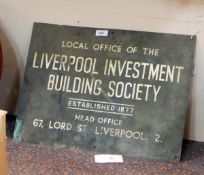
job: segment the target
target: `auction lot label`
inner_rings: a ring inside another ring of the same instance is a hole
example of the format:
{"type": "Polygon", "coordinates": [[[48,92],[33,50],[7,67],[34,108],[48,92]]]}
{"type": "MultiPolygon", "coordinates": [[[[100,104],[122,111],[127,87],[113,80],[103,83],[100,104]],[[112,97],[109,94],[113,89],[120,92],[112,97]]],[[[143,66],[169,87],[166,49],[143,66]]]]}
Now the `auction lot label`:
{"type": "Polygon", "coordinates": [[[156,33],[109,29],[102,29],[35,23],[32,36],[18,109],[17,121],[14,136],[15,141],[21,141],[65,147],[85,148],[106,153],[115,153],[134,156],[141,158],[161,160],[172,160],[179,161],[180,157],[185,117],[195,46],[195,36],[156,33]]]}

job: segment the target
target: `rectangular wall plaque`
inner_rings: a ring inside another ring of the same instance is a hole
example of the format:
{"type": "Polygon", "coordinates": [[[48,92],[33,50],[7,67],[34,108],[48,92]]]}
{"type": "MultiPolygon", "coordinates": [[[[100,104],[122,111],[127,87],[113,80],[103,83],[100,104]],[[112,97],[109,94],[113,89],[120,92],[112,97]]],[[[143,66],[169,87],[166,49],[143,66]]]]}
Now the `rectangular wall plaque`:
{"type": "Polygon", "coordinates": [[[82,148],[99,151],[103,153],[114,153],[149,159],[179,161],[183,136],[184,122],[191,76],[196,38],[195,36],[168,34],[109,29],[102,29],[35,23],[33,30],[21,95],[18,108],[17,119],[14,136],[14,140],[42,144],[47,144],[56,146],[82,148]]]}

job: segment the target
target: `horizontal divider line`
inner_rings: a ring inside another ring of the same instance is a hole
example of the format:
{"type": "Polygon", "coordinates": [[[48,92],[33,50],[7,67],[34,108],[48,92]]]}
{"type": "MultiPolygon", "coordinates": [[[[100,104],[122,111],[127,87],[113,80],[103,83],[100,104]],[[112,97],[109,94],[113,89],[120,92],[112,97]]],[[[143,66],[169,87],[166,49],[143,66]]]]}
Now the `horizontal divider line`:
{"type": "Polygon", "coordinates": [[[100,101],[91,100],[81,99],[74,98],[70,98],[68,99],[75,100],[80,101],[78,100],[83,101],[94,102],[103,103],[114,104],[118,105],[122,105],[127,106],[134,107],[134,105],[131,105],[119,103],[108,102],[100,101]]]}
{"type": "Polygon", "coordinates": [[[108,113],[113,114],[122,115],[133,116],[133,114],[129,114],[121,113],[113,112],[105,111],[93,110],[85,108],[86,109],[81,108],[69,107],[69,106],[66,108],[73,109],[86,111],[90,111],[102,113],[108,113]]]}

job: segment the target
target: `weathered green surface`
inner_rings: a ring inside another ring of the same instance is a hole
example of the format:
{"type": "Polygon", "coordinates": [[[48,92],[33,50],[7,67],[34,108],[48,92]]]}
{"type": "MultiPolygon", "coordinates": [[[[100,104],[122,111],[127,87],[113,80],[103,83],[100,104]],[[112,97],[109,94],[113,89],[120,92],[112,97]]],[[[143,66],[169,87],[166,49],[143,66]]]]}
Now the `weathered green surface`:
{"type": "Polygon", "coordinates": [[[106,31],[101,32],[93,28],[65,26],[35,23],[26,67],[24,81],[18,111],[18,117],[14,137],[15,141],[22,141],[66,147],[77,147],[95,150],[107,153],[116,153],[150,159],[169,160],[179,161],[182,141],[185,115],[195,47],[195,36],[178,35],[131,31],[109,29],[106,37],[106,31]],[[96,36],[96,32],[100,35],[105,36],[96,36]]]}

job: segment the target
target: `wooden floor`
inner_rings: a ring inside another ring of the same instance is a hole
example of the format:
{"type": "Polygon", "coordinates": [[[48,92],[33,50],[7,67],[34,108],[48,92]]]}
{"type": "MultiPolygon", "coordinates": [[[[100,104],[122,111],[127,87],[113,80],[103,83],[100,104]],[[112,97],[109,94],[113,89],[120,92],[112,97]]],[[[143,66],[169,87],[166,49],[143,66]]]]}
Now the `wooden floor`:
{"type": "Polygon", "coordinates": [[[199,175],[204,175],[204,143],[189,141],[184,141],[183,147],[182,158],[181,163],[170,163],[158,161],[139,160],[139,159],[131,157],[124,157],[124,163],[120,164],[98,164],[94,163],[94,158],[95,152],[85,151],[86,150],[71,149],[73,150],[68,149],[58,148],[47,146],[34,145],[26,143],[16,143],[9,137],[7,141],[8,163],[8,167],[9,175],[93,175],[134,175],[199,175]]]}

